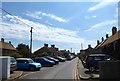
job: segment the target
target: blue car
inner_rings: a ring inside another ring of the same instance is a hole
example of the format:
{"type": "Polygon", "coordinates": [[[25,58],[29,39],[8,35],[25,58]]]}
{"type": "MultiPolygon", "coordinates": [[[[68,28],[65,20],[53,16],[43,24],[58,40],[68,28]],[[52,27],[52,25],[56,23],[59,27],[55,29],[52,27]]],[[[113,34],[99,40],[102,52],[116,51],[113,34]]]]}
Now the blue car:
{"type": "Polygon", "coordinates": [[[42,57],[37,57],[33,60],[36,62],[41,63],[42,66],[52,66],[56,63],[55,62],[47,59],[48,58],[42,57]]]}
{"type": "Polygon", "coordinates": [[[17,61],[17,67],[18,69],[27,70],[32,70],[32,71],[36,70],[40,70],[41,66],[41,64],[39,63],[34,62],[32,59],[28,58],[18,58],[16,59],[17,61]]]}

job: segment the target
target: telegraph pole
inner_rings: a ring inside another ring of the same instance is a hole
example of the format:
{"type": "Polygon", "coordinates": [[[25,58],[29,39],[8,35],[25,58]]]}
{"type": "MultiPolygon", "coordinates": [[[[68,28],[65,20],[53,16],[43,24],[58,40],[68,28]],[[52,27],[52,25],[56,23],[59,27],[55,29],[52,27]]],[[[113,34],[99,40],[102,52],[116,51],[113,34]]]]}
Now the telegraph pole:
{"type": "Polygon", "coordinates": [[[33,27],[31,27],[30,34],[30,58],[32,58],[32,31],[33,27]]]}
{"type": "Polygon", "coordinates": [[[71,50],[71,54],[72,52],[72,48],[70,48],[71,50]]]}
{"type": "Polygon", "coordinates": [[[81,42],[81,50],[83,50],[83,44],[81,42]]]}

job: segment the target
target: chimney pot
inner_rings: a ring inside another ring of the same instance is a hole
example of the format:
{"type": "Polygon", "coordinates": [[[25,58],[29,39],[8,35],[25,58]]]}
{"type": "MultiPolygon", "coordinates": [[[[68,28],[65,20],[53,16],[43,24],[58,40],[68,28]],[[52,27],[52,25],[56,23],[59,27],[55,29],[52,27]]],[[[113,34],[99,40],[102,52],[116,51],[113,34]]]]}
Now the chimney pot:
{"type": "Polygon", "coordinates": [[[112,30],[112,35],[113,35],[117,32],[117,28],[115,27],[113,27],[112,30]]]}
{"type": "Polygon", "coordinates": [[[101,44],[100,43],[98,39],[97,41],[97,45],[101,44]]]}
{"type": "Polygon", "coordinates": [[[8,42],[11,44],[11,41],[8,42]]]}
{"type": "Polygon", "coordinates": [[[48,47],[48,44],[44,44],[44,47],[48,47]]]}
{"type": "Polygon", "coordinates": [[[55,48],[55,45],[51,45],[52,48],[55,48]]]}
{"type": "Polygon", "coordinates": [[[4,38],[1,38],[1,42],[5,43],[4,42],[4,38]]]}
{"type": "Polygon", "coordinates": [[[104,38],[102,36],[102,41],[104,41],[104,38]]]}
{"type": "Polygon", "coordinates": [[[107,33],[106,35],[106,39],[110,38],[109,37],[107,33]]]}
{"type": "Polygon", "coordinates": [[[55,47],[56,51],[60,50],[57,48],[56,48],[55,47]]]}
{"type": "Polygon", "coordinates": [[[91,45],[88,45],[88,48],[91,48],[91,45]]]}

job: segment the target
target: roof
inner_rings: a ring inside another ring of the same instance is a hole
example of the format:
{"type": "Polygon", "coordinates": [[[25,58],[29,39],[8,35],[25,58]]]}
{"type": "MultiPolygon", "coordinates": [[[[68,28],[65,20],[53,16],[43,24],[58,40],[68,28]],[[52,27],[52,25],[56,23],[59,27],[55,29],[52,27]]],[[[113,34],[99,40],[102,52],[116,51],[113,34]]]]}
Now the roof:
{"type": "Polygon", "coordinates": [[[108,38],[101,46],[101,47],[109,44],[119,39],[120,39],[120,29],[118,32],[108,38]]]}
{"type": "Polygon", "coordinates": [[[0,49],[5,49],[12,50],[16,50],[16,49],[11,43],[3,42],[0,41],[0,49]]]}
{"type": "Polygon", "coordinates": [[[56,53],[56,49],[51,47],[43,47],[34,52],[36,53],[40,54],[39,53],[47,52],[56,53]]]}
{"type": "Polygon", "coordinates": [[[93,49],[97,49],[103,44],[104,44],[107,39],[103,40],[105,41],[99,42],[101,43],[94,47],[96,48],[93,49]]]}
{"type": "Polygon", "coordinates": [[[106,56],[106,54],[91,54],[88,56],[106,56]]]}
{"type": "Polygon", "coordinates": [[[31,58],[18,58],[15,60],[31,60],[31,58]]]}
{"type": "Polygon", "coordinates": [[[49,51],[55,53],[56,51],[56,49],[52,47],[49,47],[49,51]]]}

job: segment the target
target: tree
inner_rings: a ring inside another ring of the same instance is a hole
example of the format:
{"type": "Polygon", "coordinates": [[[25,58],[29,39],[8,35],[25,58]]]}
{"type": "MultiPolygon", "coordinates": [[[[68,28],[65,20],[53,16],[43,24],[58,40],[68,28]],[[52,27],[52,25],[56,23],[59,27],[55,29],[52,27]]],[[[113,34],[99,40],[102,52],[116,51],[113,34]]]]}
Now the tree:
{"type": "Polygon", "coordinates": [[[29,57],[29,46],[25,44],[18,44],[17,48],[16,48],[18,53],[24,57],[29,57]]]}

